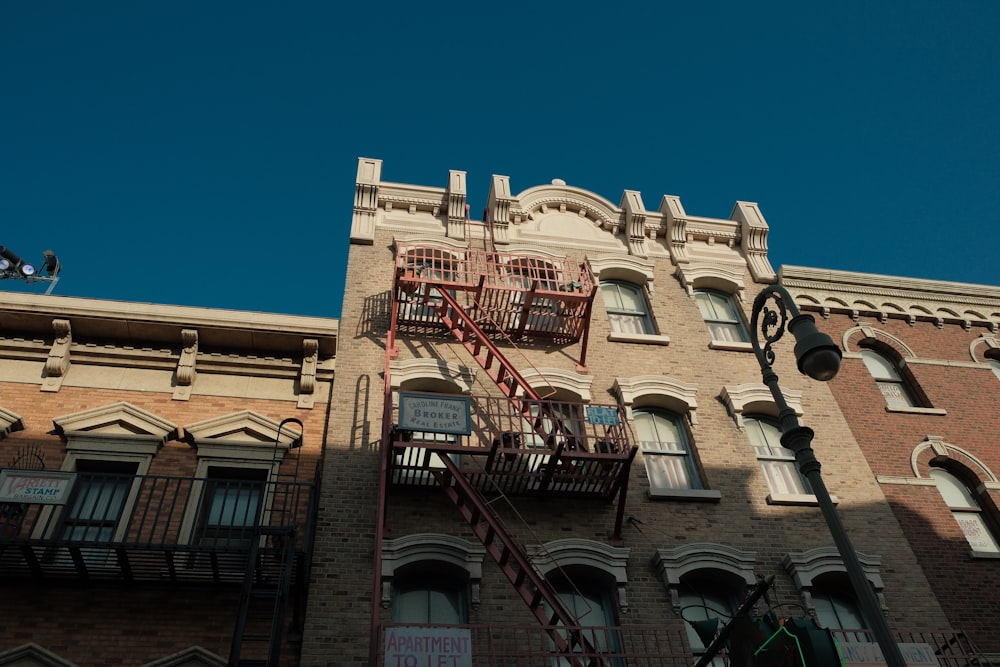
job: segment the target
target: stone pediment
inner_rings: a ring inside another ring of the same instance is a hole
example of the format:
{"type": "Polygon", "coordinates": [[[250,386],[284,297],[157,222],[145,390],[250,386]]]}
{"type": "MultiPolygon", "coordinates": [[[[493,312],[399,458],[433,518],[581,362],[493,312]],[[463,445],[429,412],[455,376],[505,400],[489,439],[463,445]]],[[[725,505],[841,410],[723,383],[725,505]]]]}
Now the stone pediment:
{"type": "Polygon", "coordinates": [[[77,667],[72,663],[63,659],[51,652],[34,643],[28,643],[7,651],[0,652],[0,667],[77,667]]]}
{"type": "Polygon", "coordinates": [[[279,429],[279,423],[250,410],[246,410],[184,426],[185,435],[184,439],[197,447],[203,444],[258,446],[273,448],[277,440],[283,449],[288,449],[301,438],[301,433],[285,426],[279,429]]]}
{"type": "Polygon", "coordinates": [[[18,415],[1,407],[0,408],[0,439],[4,438],[12,432],[16,431],[23,430],[24,426],[22,418],[18,415]]]}
{"type": "Polygon", "coordinates": [[[219,656],[198,646],[194,646],[185,650],[145,664],[143,667],[225,667],[226,661],[219,656]]]}
{"type": "Polygon", "coordinates": [[[105,437],[124,437],[156,440],[162,443],[176,434],[177,426],[147,411],[126,402],[116,403],[58,417],[53,419],[57,434],[67,437],[90,437],[94,438],[105,437]]]}

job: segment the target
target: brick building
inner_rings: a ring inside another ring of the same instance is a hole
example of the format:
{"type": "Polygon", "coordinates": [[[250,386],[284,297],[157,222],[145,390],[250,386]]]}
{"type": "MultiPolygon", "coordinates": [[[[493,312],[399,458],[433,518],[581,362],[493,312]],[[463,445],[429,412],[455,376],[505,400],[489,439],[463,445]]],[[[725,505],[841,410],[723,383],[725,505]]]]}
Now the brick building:
{"type": "Polygon", "coordinates": [[[337,320],[0,292],[0,582],[0,665],[198,666],[265,663],[280,651],[281,664],[298,664],[315,499],[315,472],[320,461],[337,334],[337,320]]]}
{"type": "MultiPolygon", "coordinates": [[[[465,172],[451,171],[444,188],[383,182],[379,160],[359,160],[339,349],[302,658],[302,665],[388,664],[440,664],[549,665],[554,652],[602,654],[602,664],[689,665],[705,646],[689,622],[730,615],[761,578],[774,576],[774,585],[756,611],[815,618],[846,641],[866,641],[865,624],[810,488],[779,441],[773,399],[763,384],[748,338],[749,304],[763,287],[779,279],[767,257],[768,226],[756,204],[737,201],[728,220],[687,215],[678,197],[664,196],[656,210],[647,210],[639,192],[625,190],[619,204],[558,180],[513,194],[508,177],[492,176],[483,223],[467,216],[465,172]]],[[[814,430],[824,476],[891,626],[905,641],[968,655],[958,621],[939,601],[890,501],[895,494],[869,466],[857,431],[840,410],[831,387],[798,375],[789,343],[776,362],[786,399],[814,430]]],[[[562,658],[560,664],[593,663],[562,658]]]]}
{"type": "Polygon", "coordinates": [[[993,287],[785,266],[781,278],[803,308],[821,314],[820,324],[845,351],[840,374],[829,386],[888,503],[906,535],[934,593],[952,626],[963,628],[995,661],[1000,655],[1000,639],[995,631],[1000,614],[1000,482],[1000,343],[996,337],[1000,313],[1000,289],[993,287]]]}

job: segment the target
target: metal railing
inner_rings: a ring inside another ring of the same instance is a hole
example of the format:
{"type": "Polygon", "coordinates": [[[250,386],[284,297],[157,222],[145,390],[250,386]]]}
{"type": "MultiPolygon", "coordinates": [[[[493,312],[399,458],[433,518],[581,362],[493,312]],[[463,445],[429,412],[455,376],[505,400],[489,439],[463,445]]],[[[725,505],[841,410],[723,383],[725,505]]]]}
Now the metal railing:
{"type": "Polygon", "coordinates": [[[245,559],[253,540],[267,549],[269,538],[261,537],[262,529],[290,528],[296,552],[306,553],[313,518],[312,503],[314,488],[310,483],[297,482],[76,472],[65,504],[0,503],[0,555],[6,574],[13,575],[27,567],[34,575],[74,571],[87,576],[116,570],[127,578],[143,577],[143,562],[152,562],[156,577],[161,577],[165,567],[170,578],[175,580],[178,572],[197,571],[202,564],[218,579],[222,570],[244,571],[245,559]],[[190,554],[175,563],[174,554],[190,554]],[[162,557],[149,556],[158,553],[166,554],[162,557]]]}
{"type": "MultiPolygon", "coordinates": [[[[915,664],[929,664],[930,658],[925,654],[929,652],[941,667],[992,667],[997,664],[990,662],[962,631],[941,632],[921,631],[896,631],[895,638],[908,662],[911,656],[915,664]]],[[[850,653],[859,652],[867,657],[877,646],[873,633],[869,630],[863,629],[857,630],[835,629],[829,631],[840,645],[842,655],[848,659],[850,653]]]]}

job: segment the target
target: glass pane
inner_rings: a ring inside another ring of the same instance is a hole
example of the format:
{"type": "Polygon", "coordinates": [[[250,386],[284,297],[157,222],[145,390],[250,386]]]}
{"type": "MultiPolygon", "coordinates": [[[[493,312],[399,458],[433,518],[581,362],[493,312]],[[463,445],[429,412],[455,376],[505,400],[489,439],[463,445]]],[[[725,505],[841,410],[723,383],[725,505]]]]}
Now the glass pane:
{"type": "Polygon", "coordinates": [[[988,363],[992,370],[999,380],[1000,378],[1000,361],[990,359],[988,363]]]}
{"type": "Polygon", "coordinates": [[[878,380],[893,380],[898,381],[901,379],[894,364],[883,356],[871,350],[863,349],[861,352],[862,358],[866,366],[872,377],[878,380]]]}
{"type": "Polygon", "coordinates": [[[712,340],[723,342],[746,342],[741,329],[737,324],[709,322],[708,326],[712,340]]]}
{"type": "Polygon", "coordinates": [[[692,484],[692,477],[688,468],[686,457],[677,455],[655,454],[650,453],[643,455],[652,489],[675,489],[700,488],[700,484],[692,484]]]}
{"type": "Polygon", "coordinates": [[[640,316],[616,313],[609,313],[609,322],[611,326],[611,330],[618,333],[635,334],[644,334],[648,333],[644,317],[640,316]]]}
{"type": "Polygon", "coordinates": [[[243,486],[219,484],[215,487],[209,514],[209,524],[215,526],[242,527],[254,526],[256,522],[260,493],[259,488],[250,488],[243,486]]]}
{"type": "Polygon", "coordinates": [[[914,403],[909,396],[904,387],[900,382],[891,382],[879,381],[878,386],[885,399],[887,406],[895,408],[913,407],[914,403]]]}
{"type": "Polygon", "coordinates": [[[706,292],[696,292],[695,297],[703,318],[706,321],[718,319],[714,305],[712,302],[711,294],[706,292]]]}
{"type": "Polygon", "coordinates": [[[1000,552],[1000,546],[989,530],[980,514],[971,512],[955,512],[954,515],[970,546],[976,551],[995,553],[1000,552]]]}
{"type": "Polygon", "coordinates": [[[781,434],[779,428],[770,422],[751,417],[744,417],[744,423],[747,433],[755,452],[758,457],[764,456],[775,457],[794,458],[794,454],[789,450],[783,447],[780,442],[781,434]]]}
{"type": "Polygon", "coordinates": [[[618,287],[623,309],[633,312],[642,313],[646,313],[645,301],[639,289],[635,286],[631,285],[619,284],[618,287]]]}
{"type": "Polygon", "coordinates": [[[866,628],[867,626],[853,597],[827,590],[813,590],[812,597],[819,625],[824,628],[856,630],[866,628]]]}
{"type": "Polygon", "coordinates": [[[781,461],[768,460],[760,462],[765,475],[769,487],[772,493],[797,495],[802,494],[811,494],[812,492],[807,480],[799,473],[794,462],[788,461],[781,461]]]}
{"type": "Polygon", "coordinates": [[[966,485],[948,471],[938,468],[930,469],[929,475],[935,482],[939,491],[947,504],[951,508],[972,508],[979,509],[979,504],[974,498],[966,485]]]}
{"type": "Polygon", "coordinates": [[[602,282],[599,286],[606,307],[609,311],[614,310],[621,310],[623,307],[617,284],[613,283],[602,282]]]}

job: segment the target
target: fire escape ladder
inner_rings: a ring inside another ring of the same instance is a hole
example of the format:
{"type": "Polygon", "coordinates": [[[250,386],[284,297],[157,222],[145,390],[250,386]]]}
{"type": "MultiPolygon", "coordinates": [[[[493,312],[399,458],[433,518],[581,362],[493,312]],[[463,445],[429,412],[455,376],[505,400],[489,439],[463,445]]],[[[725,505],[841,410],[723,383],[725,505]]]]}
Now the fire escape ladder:
{"type": "Polygon", "coordinates": [[[462,474],[457,464],[447,455],[435,452],[444,467],[431,470],[450,501],[455,505],[478,539],[537,619],[545,628],[553,644],[555,652],[566,656],[566,660],[576,667],[596,667],[604,664],[597,650],[580,629],[578,620],[567,610],[552,587],[532,565],[527,555],[479,493],[462,474]]]}
{"type": "Polygon", "coordinates": [[[287,602],[290,592],[295,556],[295,529],[291,526],[261,526],[257,532],[258,537],[251,540],[239,611],[233,636],[229,661],[229,667],[278,667],[280,658],[287,602]]]}
{"type": "MultiPolygon", "coordinates": [[[[446,289],[430,283],[429,287],[436,287],[443,301],[435,309],[438,316],[445,326],[466,349],[506,397],[515,405],[535,431],[549,446],[554,445],[557,437],[572,448],[576,447],[577,438],[565,424],[563,417],[555,412],[527,382],[475,321],[446,289]],[[523,400],[520,396],[522,390],[528,401],[523,400]]],[[[553,456],[553,466],[559,457],[553,456]]]]}

